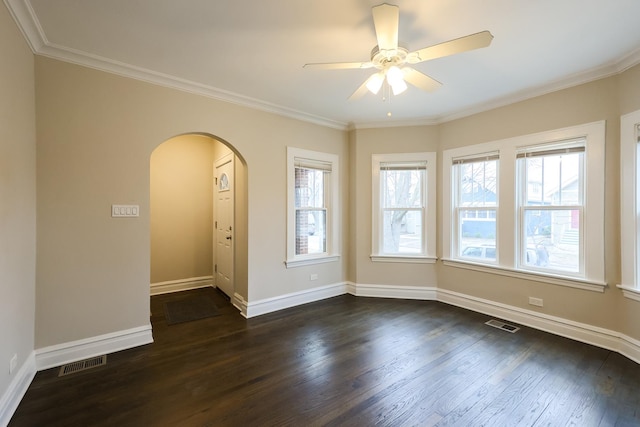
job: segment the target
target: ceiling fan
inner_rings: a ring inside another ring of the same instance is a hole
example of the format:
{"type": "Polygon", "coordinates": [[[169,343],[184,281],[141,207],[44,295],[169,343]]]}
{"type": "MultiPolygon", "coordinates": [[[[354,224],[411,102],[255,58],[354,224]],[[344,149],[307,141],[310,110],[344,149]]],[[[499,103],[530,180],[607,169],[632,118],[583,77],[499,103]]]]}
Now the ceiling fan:
{"type": "Polygon", "coordinates": [[[373,68],[377,69],[348,99],[355,99],[360,98],[368,91],[377,94],[386,80],[394,95],[398,95],[407,89],[407,82],[423,90],[431,92],[439,88],[442,84],[436,80],[406,65],[414,64],[459,53],[489,46],[494,36],[488,31],[484,31],[459,38],[410,52],[398,43],[399,7],[384,3],[372,8],[375,30],[378,44],[371,51],[370,61],[364,62],[324,63],[306,63],[303,68],[332,69],[364,69],[373,68]]]}

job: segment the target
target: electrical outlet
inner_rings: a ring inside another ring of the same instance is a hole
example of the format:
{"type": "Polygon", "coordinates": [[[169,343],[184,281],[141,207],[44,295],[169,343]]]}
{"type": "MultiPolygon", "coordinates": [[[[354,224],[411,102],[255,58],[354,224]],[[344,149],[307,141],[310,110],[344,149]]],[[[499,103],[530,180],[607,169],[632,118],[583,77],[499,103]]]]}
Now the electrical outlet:
{"type": "Polygon", "coordinates": [[[543,307],[543,299],[539,298],[529,297],[529,304],[532,305],[540,307],[543,307]]]}
{"type": "Polygon", "coordinates": [[[316,280],[318,279],[318,275],[316,274],[310,274],[310,278],[308,278],[312,281],[316,280]]]}
{"type": "Polygon", "coordinates": [[[15,370],[17,366],[17,354],[14,354],[10,360],[9,373],[12,374],[15,370]]]}

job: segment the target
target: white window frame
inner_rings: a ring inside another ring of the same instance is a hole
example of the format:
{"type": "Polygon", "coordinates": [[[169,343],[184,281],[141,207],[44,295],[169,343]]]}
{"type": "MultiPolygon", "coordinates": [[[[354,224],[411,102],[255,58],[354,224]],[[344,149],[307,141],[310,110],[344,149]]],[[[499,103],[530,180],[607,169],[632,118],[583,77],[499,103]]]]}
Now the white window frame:
{"type": "MultiPolygon", "coordinates": [[[[583,155],[580,166],[581,170],[580,177],[579,197],[580,203],[575,205],[566,205],[530,206],[526,204],[525,198],[527,191],[526,167],[523,162],[516,165],[517,175],[516,180],[518,184],[517,207],[518,211],[517,224],[519,231],[517,253],[517,264],[519,270],[546,271],[552,274],[562,274],[580,278],[585,276],[585,244],[584,239],[580,239],[578,248],[579,258],[578,272],[559,272],[555,270],[546,269],[526,264],[525,260],[526,248],[521,242],[526,241],[525,228],[526,211],[544,211],[575,210],[579,211],[579,230],[580,236],[585,236],[585,194],[584,190],[586,178],[585,154],[583,155]]],[[[554,143],[523,147],[517,150],[517,162],[540,153],[553,151],[576,152],[586,153],[586,142],[583,138],[573,141],[562,141],[558,144],[554,143]]]]}
{"type": "Polygon", "coordinates": [[[448,150],[443,151],[442,186],[442,227],[444,231],[442,241],[443,261],[445,265],[582,289],[603,292],[606,285],[604,272],[604,231],[605,133],[606,121],[600,121],[591,123],[448,150]],[[579,139],[586,138],[585,148],[584,239],[584,271],[580,277],[545,271],[534,271],[521,269],[517,260],[519,244],[517,190],[517,152],[526,147],[558,142],[579,139]],[[499,155],[499,187],[500,201],[497,215],[499,219],[496,246],[500,248],[500,255],[497,265],[481,264],[455,258],[455,228],[452,223],[453,203],[453,159],[466,156],[470,157],[497,151],[499,155]]]}
{"type": "Polygon", "coordinates": [[[339,220],[340,216],[339,205],[339,158],[336,154],[320,152],[291,147],[287,147],[287,251],[285,263],[287,268],[337,261],[340,257],[339,250],[340,245],[339,220]],[[297,255],[295,238],[296,218],[295,195],[295,169],[296,159],[303,159],[312,162],[320,162],[332,166],[325,183],[326,233],[326,252],[319,254],[309,254],[297,255]]]}
{"type": "Polygon", "coordinates": [[[372,253],[369,258],[374,262],[434,263],[437,259],[436,254],[436,174],[437,167],[436,162],[437,157],[435,152],[420,152],[418,153],[408,153],[376,154],[372,155],[372,253]],[[382,215],[380,173],[381,164],[392,162],[426,162],[425,179],[423,186],[422,196],[423,200],[422,237],[423,252],[419,254],[385,254],[382,250],[382,215]]]}
{"type": "Polygon", "coordinates": [[[621,218],[620,225],[622,281],[618,286],[622,291],[624,296],[633,300],[640,301],[640,281],[639,277],[640,257],[640,238],[638,238],[640,211],[640,186],[638,180],[640,176],[638,168],[640,164],[639,138],[640,134],[640,110],[623,115],[621,119],[620,164],[620,211],[621,218]]]}

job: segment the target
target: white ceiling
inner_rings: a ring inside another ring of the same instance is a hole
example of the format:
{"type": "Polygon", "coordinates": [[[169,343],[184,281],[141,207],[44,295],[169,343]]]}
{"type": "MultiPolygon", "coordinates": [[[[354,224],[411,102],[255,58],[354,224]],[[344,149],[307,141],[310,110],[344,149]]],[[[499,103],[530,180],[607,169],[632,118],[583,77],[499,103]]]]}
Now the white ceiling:
{"type": "Polygon", "coordinates": [[[620,72],[640,61],[640,0],[388,0],[400,8],[399,39],[410,51],[489,29],[495,38],[489,47],[418,64],[414,67],[444,84],[436,93],[425,93],[414,87],[387,102],[371,94],[353,102],[347,99],[373,71],[302,69],[307,62],[368,61],[376,40],[370,8],[382,0],[76,0],[4,0],[36,53],[82,64],[250,106],[339,128],[348,126],[365,127],[439,122],[620,72]]]}

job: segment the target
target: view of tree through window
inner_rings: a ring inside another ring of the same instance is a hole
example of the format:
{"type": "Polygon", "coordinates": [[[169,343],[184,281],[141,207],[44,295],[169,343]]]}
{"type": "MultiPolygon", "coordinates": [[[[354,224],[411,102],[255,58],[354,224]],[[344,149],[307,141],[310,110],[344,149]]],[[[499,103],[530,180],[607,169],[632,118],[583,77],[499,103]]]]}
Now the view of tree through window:
{"type": "Polygon", "coordinates": [[[425,252],[423,238],[424,196],[426,164],[381,163],[380,168],[381,196],[382,224],[382,252],[388,254],[420,254],[425,252]]]}

